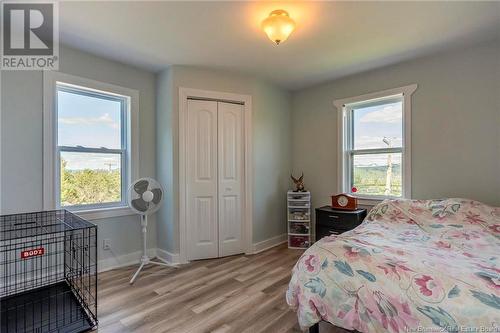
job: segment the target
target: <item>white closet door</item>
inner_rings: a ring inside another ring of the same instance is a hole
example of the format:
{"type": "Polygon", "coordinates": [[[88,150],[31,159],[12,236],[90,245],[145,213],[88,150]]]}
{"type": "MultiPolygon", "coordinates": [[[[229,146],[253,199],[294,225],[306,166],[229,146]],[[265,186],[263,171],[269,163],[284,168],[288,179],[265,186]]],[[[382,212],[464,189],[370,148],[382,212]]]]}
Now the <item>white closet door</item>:
{"type": "Polygon", "coordinates": [[[243,203],[244,151],[243,132],[244,110],[242,105],[218,102],[218,169],[219,191],[218,197],[219,215],[219,256],[224,256],[242,253],[243,249],[242,233],[243,223],[242,207],[243,203]]]}
{"type": "Polygon", "coordinates": [[[217,102],[211,101],[188,100],[187,115],[187,189],[187,209],[186,213],[187,223],[188,251],[188,260],[218,257],[218,215],[217,148],[217,102]]]}

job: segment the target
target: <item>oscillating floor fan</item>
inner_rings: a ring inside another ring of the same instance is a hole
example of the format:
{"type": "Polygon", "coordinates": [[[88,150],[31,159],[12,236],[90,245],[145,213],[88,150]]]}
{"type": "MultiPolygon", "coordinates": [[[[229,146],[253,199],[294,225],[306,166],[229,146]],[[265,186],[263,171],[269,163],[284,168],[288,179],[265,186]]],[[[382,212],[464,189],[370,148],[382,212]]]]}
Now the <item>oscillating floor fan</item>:
{"type": "Polygon", "coordinates": [[[161,266],[176,267],[165,263],[151,260],[147,254],[147,216],[157,211],[160,207],[163,197],[163,190],[160,184],[155,180],[151,178],[141,178],[132,183],[128,191],[128,199],[129,205],[133,211],[140,214],[141,218],[143,250],[139,268],[137,270],[130,281],[131,285],[135,281],[143,267],[148,264],[163,265],[161,266]]]}

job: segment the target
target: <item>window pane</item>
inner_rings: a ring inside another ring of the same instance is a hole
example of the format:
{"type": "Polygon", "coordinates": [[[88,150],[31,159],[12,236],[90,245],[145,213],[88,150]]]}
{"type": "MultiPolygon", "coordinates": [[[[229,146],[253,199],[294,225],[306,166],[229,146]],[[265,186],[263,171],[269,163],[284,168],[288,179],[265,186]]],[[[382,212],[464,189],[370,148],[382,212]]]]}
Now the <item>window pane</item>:
{"type": "Polygon", "coordinates": [[[379,154],[353,155],[353,177],[352,192],[363,195],[375,195],[396,196],[398,197],[402,195],[402,175],[401,171],[402,153],[393,153],[391,154],[379,154]]]}
{"type": "Polygon", "coordinates": [[[79,146],[97,148],[102,147],[112,149],[121,149],[121,107],[122,101],[118,99],[111,100],[97,96],[81,94],[76,92],[71,92],[63,90],[57,90],[58,118],[58,146],[79,146]]]}
{"type": "Polygon", "coordinates": [[[353,145],[354,149],[386,148],[391,147],[402,147],[402,101],[392,102],[384,104],[357,108],[353,109],[353,138],[354,140],[353,145]]]}
{"type": "Polygon", "coordinates": [[[61,206],[110,203],[115,202],[121,202],[121,154],[66,152],[61,152],[61,206]]]}

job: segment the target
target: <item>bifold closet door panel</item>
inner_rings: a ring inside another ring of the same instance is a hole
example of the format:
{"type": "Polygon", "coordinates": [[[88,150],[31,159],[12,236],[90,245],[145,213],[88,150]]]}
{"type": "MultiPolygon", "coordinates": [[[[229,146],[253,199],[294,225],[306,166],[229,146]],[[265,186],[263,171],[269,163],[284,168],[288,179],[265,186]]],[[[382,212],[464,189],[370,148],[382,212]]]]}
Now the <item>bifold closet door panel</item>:
{"type": "Polygon", "coordinates": [[[218,104],[218,173],[219,191],[218,195],[219,217],[219,256],[226,256],[241,253],[243,252],[243,243],[242,239],[243,233],[243,205],[244,163],[244,110],[243,105],[220,102],[218,104]]]}
{"type": "Polygon", "coordinates": [[[188,259],[201,259],[218,257],[219,253],[218,247],[218,190],[217,131],[217,101],[188,100],[187,113],[187,136],[186,140],[187,158],[186,162],[187,184],[186,194],[187,198],[187,207],[186,215],[187,221],[188,251],[188,259]]]}

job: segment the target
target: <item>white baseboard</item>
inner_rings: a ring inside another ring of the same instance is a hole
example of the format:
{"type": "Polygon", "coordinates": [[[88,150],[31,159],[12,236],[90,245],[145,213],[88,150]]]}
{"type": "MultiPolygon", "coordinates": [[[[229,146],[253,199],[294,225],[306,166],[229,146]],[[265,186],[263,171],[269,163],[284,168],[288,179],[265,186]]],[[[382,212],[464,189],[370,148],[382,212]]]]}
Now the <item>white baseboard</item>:
{"type": "Polygon", "coordinates": [[[157,258],[169,264],[171,264],[175,265],[180,263],[179,256],[178,252],[177,254],[170,253],[169,251],[157,248],[156,251],[157,258]]]}
{"type": "Polygon", "coordinates": [[[276,236],[257,243],[254,243],[253,246],[254,251],[252,252],[255,254],[262,252],[271,248],[287,242],[287,234],[283,234],[276,236]]]}
{"type": "MultiPolygon", "coordinates": [[[[130,253],[99,260],[98,263],[98,272],[102,272],[139,263],[142,253],[140,251],[130,253]]],[[[262,252],[271,248],[287,242],[287,234],[282,234],[253,244],[253,253],[256,254],[262,252]]],[[[151,259],[155,257],[169,264],[180,264],[180,257],[178,253],[171,253],[165,250],[157,248],[148,249],[148,255],[151,259]]]]}
{"type": "MultiPolygon", "coordinates": [[[[117,268],[131,265],[140,263],[139,262],[142,254],[142,250],[118,256],[114,256],[109,258],[98,260],[98,272],[102,272],[117,268]]],[[[156,257],[156,250],[158,250],[154,248],[152,249],[148,249],[148,256],[152,257],[156,257]]]]}

